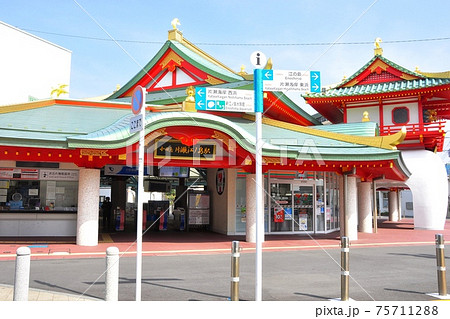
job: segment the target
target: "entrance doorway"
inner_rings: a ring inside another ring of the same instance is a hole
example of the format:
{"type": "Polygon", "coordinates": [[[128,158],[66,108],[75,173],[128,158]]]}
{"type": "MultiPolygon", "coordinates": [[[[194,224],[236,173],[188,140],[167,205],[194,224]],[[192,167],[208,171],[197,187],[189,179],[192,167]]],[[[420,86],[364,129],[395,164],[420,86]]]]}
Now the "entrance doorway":
{"type": "MultiPolygon", "coordinates": [[[[338,212],[334,205],[337,199],[336,193],[334,192],[335,186],[330,176],[326,175],[326,181],[322,178],[289,180],[281,179],[270,179],[270,204],[269,208],[270,214],[270,226],[269,233],[287,234],[296,233],[325,233],[337,230],[338,224],[336,216],[338,212]]],[[[316,174],[316,177],[323,177],[323,174],[316,174]]]]}

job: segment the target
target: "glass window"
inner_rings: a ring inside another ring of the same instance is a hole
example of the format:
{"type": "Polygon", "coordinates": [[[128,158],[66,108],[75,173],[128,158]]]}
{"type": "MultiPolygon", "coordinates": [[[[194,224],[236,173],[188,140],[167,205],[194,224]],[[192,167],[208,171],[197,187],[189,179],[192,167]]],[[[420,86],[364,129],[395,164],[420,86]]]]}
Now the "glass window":
{"type": "Polygon", "coordinates": [[[392,112],[392,120],[394,124],[405,124],[409,122],[409,109],[405,107],[396,107],[398,108],[394,108],[392,112]]]}

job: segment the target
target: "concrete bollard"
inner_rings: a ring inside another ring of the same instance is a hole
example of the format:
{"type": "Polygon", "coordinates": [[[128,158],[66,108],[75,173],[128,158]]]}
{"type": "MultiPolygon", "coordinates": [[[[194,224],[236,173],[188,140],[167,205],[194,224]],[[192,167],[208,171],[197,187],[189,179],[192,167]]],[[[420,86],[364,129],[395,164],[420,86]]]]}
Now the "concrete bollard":
{"type": "Polygon", "coordinates": [[[13,301],[28,301],[29,286],[30,268],[30,263],[31,251],[29,247],[19,247],[16,252],[16,262],[15,271],[14,288],[13,301]]]}
{"type": "Polygon", "coordinates": [[[231,270],[231,301],[239,301],[239,272],[240,254],[239,241],[233,241],[232,244],[231,270]]]}
{"type": "Polygon", "coordinates": [[[436,254],[437,266],[438,288],[438,292],[440,296],[447,296],[446,275],[445,257],[444,250],[444,239],[442,234],[437,234],[435,235],[436,247],[436,254]]]}
{"type": "Polygon", "coordinates": [[[106,251],[106,264],[105,287],[105,301],[118,301],[118,295],[119,273],[119,249],[116,247],[108,247],[106,251]]]}
{"type": "Polygon", "coordinates": [[[344,236],[341,239],[341,301],[348,301],[349,299],[349,238],[344,236]]]}

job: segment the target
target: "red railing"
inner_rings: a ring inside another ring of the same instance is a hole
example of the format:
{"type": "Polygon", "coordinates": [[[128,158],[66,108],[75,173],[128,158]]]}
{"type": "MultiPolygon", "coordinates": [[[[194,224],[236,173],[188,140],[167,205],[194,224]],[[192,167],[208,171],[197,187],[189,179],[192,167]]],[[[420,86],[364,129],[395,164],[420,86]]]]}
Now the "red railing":
{"type": "Polygon", "coordinates": [[[407,133],[407,137],[422,135],[440,135],[445,133],[445,121],[438,121],[440,122],[435,122],[419,124],[391,125],[386,125],[380,128],[380,135],[390,135],[400,131],[402,127],[406,127],[407,133]],[[435,134],[439,132],[441,134],[435,134]]]}

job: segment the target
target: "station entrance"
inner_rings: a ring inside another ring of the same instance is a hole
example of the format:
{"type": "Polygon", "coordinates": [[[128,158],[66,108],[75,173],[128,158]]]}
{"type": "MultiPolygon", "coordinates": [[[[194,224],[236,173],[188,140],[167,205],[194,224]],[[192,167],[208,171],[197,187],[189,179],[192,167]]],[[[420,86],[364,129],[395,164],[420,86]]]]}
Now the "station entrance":
{"type": "MultiPolygon", "coordinates": [[[[179,167],[167,167],[160,169],[151,169],[144,178],[143,231],[172,231],[205,230],[209,229],[210,213],[210,202],[203,170],[199,168],[179,167]]],[[[133,175],[138,170],[130,167],[112,167],[108,165],[102,171],[99,203],[100,207],[99,222],[99,229],[101,233],[118,232],[135,233],[137,228],[137,176],[133,175]]]]}
{"type": "Polygon", "coordinates": [[[301,174],[299,179],[290,180],[282,179],[270,179],[270,197],[269,216],[270,220],[269,227],[269,233],[275,233],[285,234],[296,233],[328,233],[339,229],[339,213],[338,209],[339,195],[339,190],[336,173],[311,172],[306,174],[301,174]]]}

